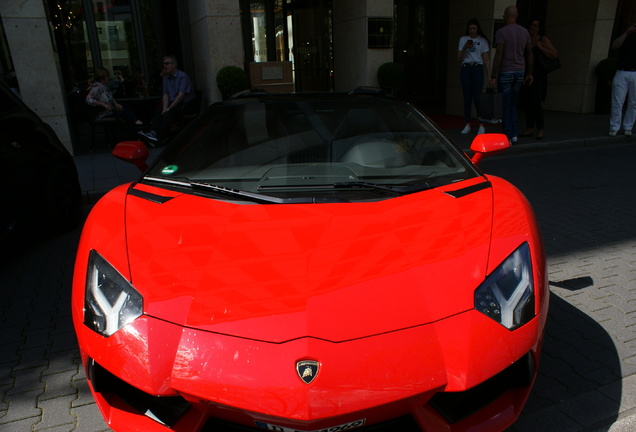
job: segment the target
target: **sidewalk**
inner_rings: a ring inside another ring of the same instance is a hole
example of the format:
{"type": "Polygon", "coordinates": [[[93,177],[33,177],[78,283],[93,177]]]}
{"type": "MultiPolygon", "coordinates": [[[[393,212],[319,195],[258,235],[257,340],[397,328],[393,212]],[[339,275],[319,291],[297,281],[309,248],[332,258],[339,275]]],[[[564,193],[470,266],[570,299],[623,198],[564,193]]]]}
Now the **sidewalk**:
{"type": "MultiPolygon", "coordinates": [[[[609,115],[581,114],[545,111],[546,125],[545,139],[538,141],[533,137],[525,138],[519,138],[519,143],[504,153],[508,155],[527,152],[546,151],[571,147],[579,147],[623,142],[627,137],[620,135],[613,137],[608,137],[609,125],[609,115]]],[[[134,165],[121,161],[112,156],[108,150],[102,152],[74,157],[78,171],[80,182],[86,203],[94,204],[104,193],[118,185],[139,179],[140,172],[134,165]]],[[[457,123],[462,125],[457,128],[445,129],[446,135],[463,149],[468,150],[477,130],[476,124],[470,134],[464,135],[460,133],[464,123],[459,119],[457,123]]],[[[497,125],[486,125],[486,133],[501,132],[501,127],[497,125]]],[[[150,161],[160,153],[162,149],[150,149],[150,161]]]]}
{"type": "MultiPolygon", "coordinates": [[[[545,138],[539,141],[533,137],[519,138],[518,144],[512,147],[506,154],[548,150],[558,148],[579,147],[609,143],[617,143],[628,138],[621,134],[615,137],[608,136],[609,128],[609,115],[567,113],[554,111],[545,111],[545,138]]],[[[476,122],[470,134],[464,135],[460,134],[461,128],[446,130],[447,135],[463,149],[470,147],[470,143],[474,137],[477,130],[476,122]]],[[[486,125],[486,133],[501,132],[501,125],[486,125]]],[[[525,129],[525,124],[522,113],[520,113],[519,129],[521,134],[525,129]]]]}

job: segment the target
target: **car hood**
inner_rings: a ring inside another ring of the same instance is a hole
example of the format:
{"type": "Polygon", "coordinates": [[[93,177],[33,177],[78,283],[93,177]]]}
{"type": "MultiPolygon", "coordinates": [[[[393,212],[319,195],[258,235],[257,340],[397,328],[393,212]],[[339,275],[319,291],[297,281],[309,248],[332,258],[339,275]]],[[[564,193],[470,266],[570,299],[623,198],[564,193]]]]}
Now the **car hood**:
{"type": "Polygon", "coordinates": [[[139,184],[129,190],[125,217],[131,280],[143,297],[145,314],[183,326],[240,337],[277,343],[305,337],[312,337],[336,342],[354,339],[430,323],[473,308],[473,291],[485,278],[492,224],[492,188],[482,179],[386,200],[362,203],[266,205],[222,201],[190,194],[181,194],[139,184]],[[468,193],[446,193],[450,190],[464,190],[468,193]]]}

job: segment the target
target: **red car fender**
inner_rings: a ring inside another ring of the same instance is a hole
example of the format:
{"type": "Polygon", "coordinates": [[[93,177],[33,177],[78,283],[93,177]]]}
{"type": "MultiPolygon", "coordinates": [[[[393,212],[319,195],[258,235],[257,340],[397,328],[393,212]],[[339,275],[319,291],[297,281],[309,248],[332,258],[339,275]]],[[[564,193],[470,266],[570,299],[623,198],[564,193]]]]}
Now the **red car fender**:
{"type": "Polygon", "coordinates": [[[123,185],[114,189],[98,201],[94,208],[98,210],[91,212],[84,226],[76,257],[74,270],[72,296],[72,315],[75,327],[79,337],[88,330],[83,324],[84,318],[83,301],[86,284],[87,270],[90,251],[95,250],[112,264],[126,279],[130,280],[127,249],[125,239],[125,232],[124,219],[127,185],[123,185]],[[110,217],[104,218],[96,215],[108,213],[110,217]]]}
{"type": "Polygon", "coordinates": [[[540,229],[535,220],[533,209],[524,195],[516,188],[506,181],[494,176],[487,176],[493,184],[493,224],[491,248],[487,271],[489,275],[523,242],[529,242],[537,300],[535,312],[538,314],[543,302],[548,301],[548,277],[546,267],[546,259],[540,229]]]}

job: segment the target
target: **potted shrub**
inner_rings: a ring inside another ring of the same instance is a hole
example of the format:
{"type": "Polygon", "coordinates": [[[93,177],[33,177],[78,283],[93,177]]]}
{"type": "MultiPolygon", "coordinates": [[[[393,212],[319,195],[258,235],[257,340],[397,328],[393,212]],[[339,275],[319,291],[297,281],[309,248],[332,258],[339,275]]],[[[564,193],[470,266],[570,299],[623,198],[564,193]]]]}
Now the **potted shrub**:
{"type": "Polygon", "coordinates": [[[218,71],[216,79],[217,87],[219,88],[224,100],[239,92],[249,89],[250,87],[249,79],[247,73],[242,68],[235,66],[224,66],[218,71]]]}
{"type": "Polygon", "coordinates": [[[378,82],[381,88],[389,89],[394,95],[398,95],[404,81],[404,66],[401,64],[393,62],[388,62],[383,64],[378,68],[377,75],[378,82]]]}

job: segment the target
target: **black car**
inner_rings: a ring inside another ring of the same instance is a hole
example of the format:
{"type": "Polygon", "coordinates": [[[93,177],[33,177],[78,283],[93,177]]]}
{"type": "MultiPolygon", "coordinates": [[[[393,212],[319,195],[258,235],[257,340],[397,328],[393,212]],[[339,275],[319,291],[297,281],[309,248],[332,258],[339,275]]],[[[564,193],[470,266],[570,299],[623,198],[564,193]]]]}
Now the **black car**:
{"type": "Polygon", "coordinates": [[[75,227],[82,218],[82,196],[76,168],[73,159],[50,126],[44,122],[19,99],[4,82],[0,82],[0,181],[2,193],[2,205],[0,205],[0,250],[3,256],[10,256],[16,248],[42,235],[59,233],[75,227]]]}

